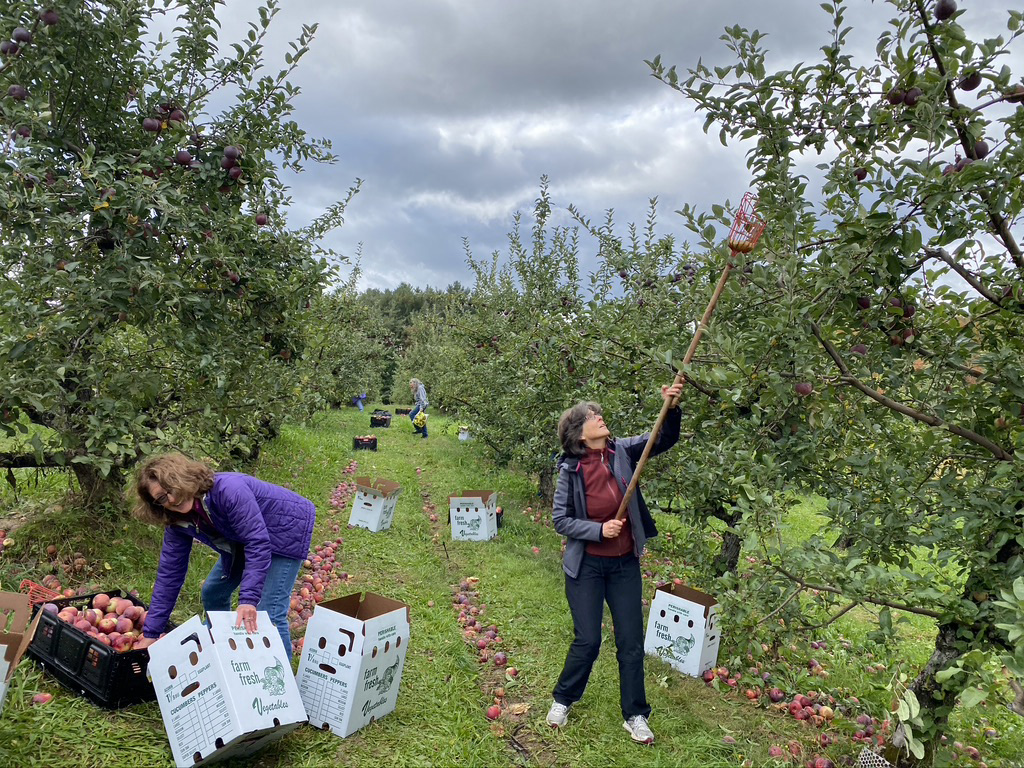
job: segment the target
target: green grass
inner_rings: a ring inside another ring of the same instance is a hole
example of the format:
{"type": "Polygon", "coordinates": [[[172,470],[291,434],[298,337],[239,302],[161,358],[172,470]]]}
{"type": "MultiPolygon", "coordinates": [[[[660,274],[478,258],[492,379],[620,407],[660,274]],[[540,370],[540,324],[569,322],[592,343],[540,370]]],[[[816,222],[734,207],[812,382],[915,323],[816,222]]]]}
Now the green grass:
{"type": "MultiPolygon", "coordinates": [[[[367,413],[348,409],[321,415],[312,425],[287,427],[249,471],[269,481],[287,485],[317,503],[318,515],[314,544],[342,535],[338,567],[352,575],[349,584],[333,587],[331,597],[369,589],[411,606],[412,633],[396,710],[345,740],[304,726],[245,763],[263,766],[513,766],[739,766],[748,758],[754,766],[770,765],[768,746],[799,739],[809,752],[819,732],[726,692],[715,691],[649,657],[646,678],[657,742],[651,749],[632,745],[621,726],[614,644],[609,634],[585,695],[572,711],[568,728],[553,733],[542,721],[573,634],[560,563],[560,536],[521,512],[528,506],[539,508],[533,488],[521,475],[485,465],[473,443],[457,442],[455,425],[432,413],[430,440],[419,440],[404,417],[396,416],[392,428],[369,430],[367,413]],[[360,463],[358,473],[396,479],[403,487],[392,528],[379,534],[346,527],[349,509],[333,510],[327,500],[353,458],[360,463]],[[453,587],[468,576],[476,576],[485,622],[497,624],[512,665],[522,671],[515,681],[504,682],[491,664],[482,664],[464,639],[451,602],[453,587]],[[496,539],[488,542],[452,542],[445,525],[448,495],[466,488],[495,488],[506,520],[496,539]],[[505,683],[507,704],[519,705],[523,714],[506,714],[492,724],[483,715],[500,683],[505,683]],[[374,431],[379,439],[379,452],[352,452],[352,436],[374,431]],[[430,500],[442,521],[433,524],[423,507],[430,500]],[[737,745],[722,744],[725,735],[734,736],[737,745]]],[[[57,685],[29,661],[19,667],[0,722],[0,766],[45,765],[94,766],[166,766],[172,761],[158,707],[154,702],[109,714],[57,685]],[[43,690],[56,695],[50,704],[33,708],[30,697],[43,690]]],[[[136,588],[148,599],[159,551],[159,531],[126,519],[93,519],[61,501],[62,487],[41,486],[28,496],[0,495],[0,520],[12,521],[17,548],[0,559],[0,585],[11,591],[24,576],[40,580],[48,566],[42,554],[49,543],[57,545],[62,559],[81,551],[91,568],[71,583],[98,583],[106,587],[136,588]]],[[[1014,717],[994,707],[956,718],[957,737],[979,746],[989,766],[1010,766],[1024,748],[1014,717]],[[988,747],[977,735],[982,716],[1004,735],[988,747]]],[[[822,660],[834,673],[829,683],[868,698],[882,696],[881,678],[863,672],[867,617],[861,615],[835,628],[854,643],[853,653],[832,645],[822,660]]],[[[199,587],[213,561],[213,554],[196,546],[190,573],[174,616],[179,621],[200,611],[199,587]]],[[[926,658],[932,629],[928,622],[901,627],[900,647],[885,653],[910,656],[914,665],[926,658]]],[[[818,531],[820,500],[810,500],[792,513],[786,535],[802,537],[818,531]]]]}

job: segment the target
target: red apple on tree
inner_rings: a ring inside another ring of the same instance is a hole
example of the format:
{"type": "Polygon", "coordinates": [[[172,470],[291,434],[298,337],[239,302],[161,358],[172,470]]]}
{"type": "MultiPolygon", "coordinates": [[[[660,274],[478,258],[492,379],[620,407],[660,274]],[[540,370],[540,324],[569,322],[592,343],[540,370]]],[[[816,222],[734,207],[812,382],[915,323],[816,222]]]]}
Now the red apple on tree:
{"type": "Polygon", "coordinates": [[[944,21],[949,19],[956,13],[957,7],[955,0],[938,0],[935,7],[935,18],[939,21],[944,21]]]}
{"type": "Polygon", "coordinates": [[[982,83],[982,77],[981,73],[977,71],[973,71],[964,76],[957,86],[964,91],[973,91],[982,83]]]}

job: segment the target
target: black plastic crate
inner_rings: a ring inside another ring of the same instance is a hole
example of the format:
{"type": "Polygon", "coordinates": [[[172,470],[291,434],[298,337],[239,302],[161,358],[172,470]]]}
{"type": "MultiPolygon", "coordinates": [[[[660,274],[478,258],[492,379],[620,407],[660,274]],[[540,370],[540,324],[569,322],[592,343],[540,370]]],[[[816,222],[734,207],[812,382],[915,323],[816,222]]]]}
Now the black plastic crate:
{"type": "Polygon", "coordinates": [[[412,408],[400,407],[395,407],[395,415],[408,415],[412,413],[412,408]]]}
{"type": "Polygon", "coordinates": [[[366,450],[377,451],[377,447],[378,445],[376,437],[353,437],[353,448],[356,450],[366,450]]]}
{"type": "Polygon", "coordinates": [[[370,420],[370,426],[374,428],[389,428],[391,423],[391,414],[385,415],[371,415],[370,420]]]}
{"type": "MultiPolygon", "coordinates": [[[[83,695],[101,707],[112,709],[156,699],[155,689],[147,676],[149,654],[147,649],[120,652],[94,639],[75,627],[59,619],[55,614],[44,612],[27,653],[69,690],[83,695]]],[[[147,608],[146,604],[132,596],[116,589],[84,595],[52,600],[59,608],[70,606],[79,608],[91,606],[92,598],[99,594],[127,598],[134,604],[147,608]]]]}

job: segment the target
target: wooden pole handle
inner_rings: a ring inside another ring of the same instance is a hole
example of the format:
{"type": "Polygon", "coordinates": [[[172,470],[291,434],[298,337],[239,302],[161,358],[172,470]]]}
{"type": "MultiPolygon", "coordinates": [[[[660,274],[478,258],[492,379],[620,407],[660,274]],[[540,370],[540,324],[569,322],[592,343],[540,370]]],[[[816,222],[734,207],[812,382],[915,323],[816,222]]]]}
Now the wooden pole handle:
{"type": "MultiPolygon", "coordinates": [[[[677,406],[678,398],[672,398],[670,402],[667,398],[664,403],[628,485],[614,519],[621,520],[625,518],[629,503],[635,493],[641,473],[657,440],[669,409],[677,406]]],[[[684,365],[688,365],[692,360],[699,342],[705,331],[719,299],[723,291],[732,267],[733,259],[729,259],[724,267],[717,284],[683,359],[684,365]]],[[[686,381],[684,374],[677,373],[673,384],[680,384],[686,381]]],[[[732,257],[737,256],[734,251],[732,257]]]]}

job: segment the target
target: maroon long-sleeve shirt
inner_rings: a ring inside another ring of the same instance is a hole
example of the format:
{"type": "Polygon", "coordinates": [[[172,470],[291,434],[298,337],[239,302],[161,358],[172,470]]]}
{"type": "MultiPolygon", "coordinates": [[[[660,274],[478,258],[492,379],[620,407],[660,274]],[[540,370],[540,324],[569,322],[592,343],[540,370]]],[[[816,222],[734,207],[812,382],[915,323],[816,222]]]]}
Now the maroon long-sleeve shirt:
{"type": "MultiPolygon", "coordinates": [[[[613,519],[622,500],[623,496],[611,470],[610,451],[606,448],[601,450],[588,450],[586,455],[580,461],[580,469],[583,473],[588,518],[600,523],[613,519]]],[[[620,535],[614,538],[603,538],[598,542],[588,541],[585,550],[587,554],[606,557],[616,557],[625,555],[633,552],[634,544],[628,516],[624,521],[620,535]]]]}

